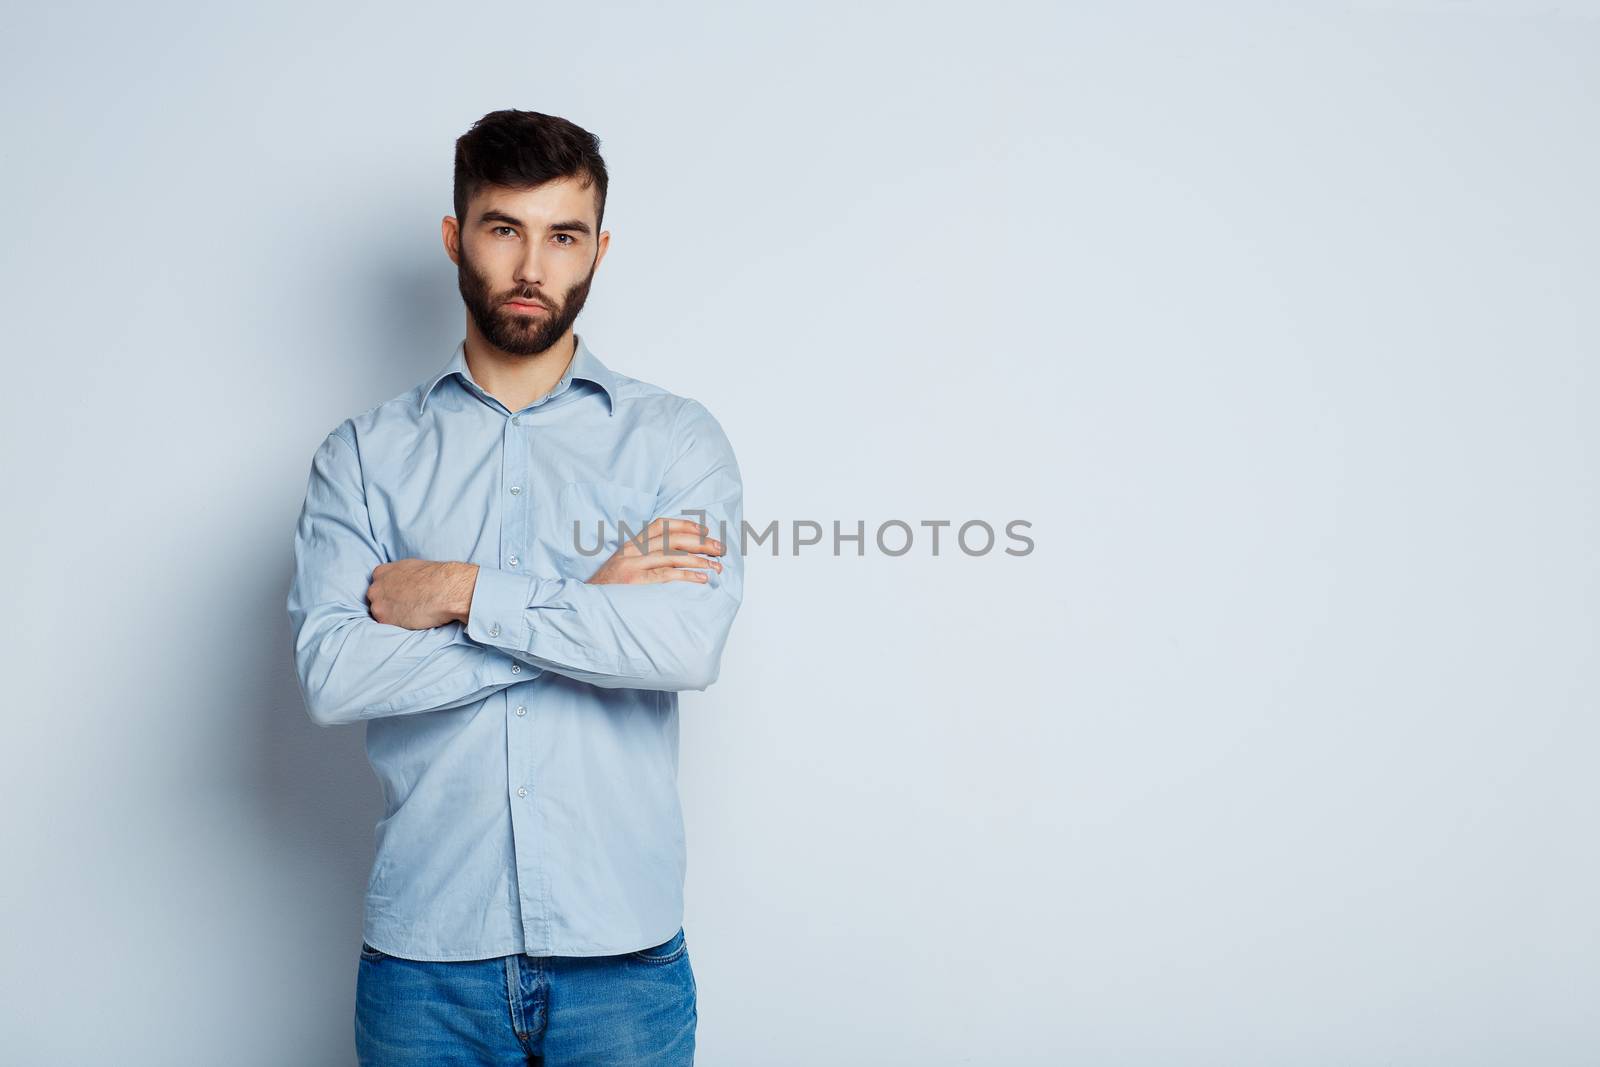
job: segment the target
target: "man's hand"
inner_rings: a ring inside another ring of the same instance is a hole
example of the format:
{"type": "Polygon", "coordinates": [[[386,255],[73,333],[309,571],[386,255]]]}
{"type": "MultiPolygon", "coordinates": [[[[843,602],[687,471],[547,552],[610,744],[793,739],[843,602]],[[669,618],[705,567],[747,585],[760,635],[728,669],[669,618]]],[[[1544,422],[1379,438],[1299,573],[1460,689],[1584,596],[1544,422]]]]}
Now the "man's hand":
{"type": "Polygon", "coordinates": [[[708,580],[705,568],[723,569],[720,561],[709,557],[726,553],[722,543],[704,536],[709,530],[703,525],[689,520],[660,517],[654,520],[635,536],[624,538],[621,547],[603,563],[597,571],[585,581],[589,584],[640,584],[681,580],[704,582],[708,580]]]}
{"type": "Polygon", "coordinates": [[[439,562],[410,558],[375,566],[367,594],[370,614],[376,621],[415,630],[435,628],[452,621],[466,622],[476,578],[477,565],[459,562],[439,562]]]}

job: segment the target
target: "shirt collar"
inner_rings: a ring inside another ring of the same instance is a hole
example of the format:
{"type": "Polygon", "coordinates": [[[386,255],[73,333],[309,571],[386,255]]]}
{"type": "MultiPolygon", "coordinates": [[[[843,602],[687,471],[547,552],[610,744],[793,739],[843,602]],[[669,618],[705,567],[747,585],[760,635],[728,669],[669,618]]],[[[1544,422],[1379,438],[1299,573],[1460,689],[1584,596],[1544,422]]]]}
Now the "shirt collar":
{"type": "MultiPolygon", "coordinates": [[[[590,381],[600,386],[608,399],[608,413],[615,415],[618,383],[614,373],[589,349],[581,334],[575,334],[576,349],[560,385],[573,378],[590,381]]],[[[444,368],[433,377],[419,400],[419,412],[424,410],[428,400],[441,381],[454,374],[459,374],[465,384],[472,381],[465,354],[465,338],[457,344],[444,368]]]]}

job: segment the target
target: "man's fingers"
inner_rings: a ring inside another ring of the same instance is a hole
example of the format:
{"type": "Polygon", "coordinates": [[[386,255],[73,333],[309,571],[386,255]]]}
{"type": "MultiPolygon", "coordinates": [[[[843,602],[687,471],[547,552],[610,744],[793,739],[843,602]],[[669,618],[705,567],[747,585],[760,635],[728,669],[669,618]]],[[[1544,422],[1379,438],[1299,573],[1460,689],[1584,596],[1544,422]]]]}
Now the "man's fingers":
{"type": "Polygon", "coordinates": [[[645,567],[643,573],[643,581],[647,583],[679,580],[697,582],[704,582],[708,580],[705,570],[693,569],[674,563],[663,565],[653,565],[645,567]]]}
{"type": "Polygon", "coordinates": [[[709,536],[704,526],[684,520],[662,520],[647,526],[648,541],[643,537],[636,538],[635,542],[644,544],[644,552],[665,552],[669,548],[675,552],[690,552],[719,555],[725,554],[727,548],[721,542],[709,536]]]}
{"type": "Polygon", "coordinates": [[[667,554],[651,552],[639,558],[637,565],[646,568],[696,568],[721,570],[721,562],[705,556],[691,553],[667,554]]]}
{"type": "Polygon", "coordinates": [[[646,524],[646,529],[652,534],[653,538],[663,536],[666,532],[679,531],[704,532],[703,526],[690,520],[662,516],[654,519],[646,524]]]}
{"type": "Polygon", "coordinates": [[[691,520],[659,517],[646,524],[643,530],[623,538],[622,545],[597,574],[609,575],[600,582],[615,581],[620,575],[630,575],[620,580],[646,583],[678,580],[709,582],[708,570],[722,572],[723,564],[713,556],[725,554],[725,545],[708,535],[707,527],[691,520]]]}
{"type": "Polygon", "coordinates": [[[705,525],[688,520],[661,517],[646,525],[650,535],[650,546],[658,546],[665,543],[675,548],[719,554],[725,553],[725,545],[709,536],[709,530],[705,525]]]}
{"type": "Polygon", "coordinates": [[[657,547],[652,549],[653,553],[657,552],[670,558],[680,558],[685,556],[694,555],[710,557],[724,554],[724,549],[719,545],[703,540],[691,535],[675,535],[670,542],[670,549],[657,547]]]}

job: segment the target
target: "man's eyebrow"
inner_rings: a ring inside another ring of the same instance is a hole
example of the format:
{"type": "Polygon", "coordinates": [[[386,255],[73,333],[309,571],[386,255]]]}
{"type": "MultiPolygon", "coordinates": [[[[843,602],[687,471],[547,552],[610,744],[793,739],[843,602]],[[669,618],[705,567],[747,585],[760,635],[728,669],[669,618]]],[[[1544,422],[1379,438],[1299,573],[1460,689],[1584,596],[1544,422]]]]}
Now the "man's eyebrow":
{"type": "MultiPolygon", "coordinates": [[[[552,232],[569,231],[587,234],[592,232],[590,226],[581,219],[573,219],[551,224],[547,229],[552,232]]],[[[480,223],[492,221],[524,228],[524,224],[521,220],[501,211],[491,209],[482,213],[479,219],[480,223]]]]}

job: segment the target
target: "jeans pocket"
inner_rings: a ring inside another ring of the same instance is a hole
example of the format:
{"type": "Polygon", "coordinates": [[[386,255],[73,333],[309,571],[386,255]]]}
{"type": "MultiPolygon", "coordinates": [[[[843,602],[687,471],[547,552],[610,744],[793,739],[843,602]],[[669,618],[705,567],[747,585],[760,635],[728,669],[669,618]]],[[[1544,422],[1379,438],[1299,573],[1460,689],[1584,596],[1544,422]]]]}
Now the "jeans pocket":
{"type": "Polygon", "coordinates": [[[655,964],[671,963],[683,956],[687,947],[683,928],[681,928],[667,941],[657,946],[635,951],[628,954],[630,958],[643,962],[655,964]]]}
{"type": "Polygon", "coordinates": [[[360,958],[367,961],[376,961],[386,958],[387,954],[363,941],[361,945],[360,958]]]}

